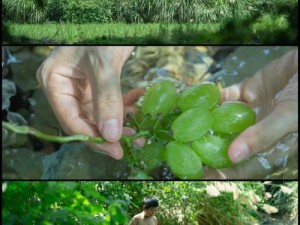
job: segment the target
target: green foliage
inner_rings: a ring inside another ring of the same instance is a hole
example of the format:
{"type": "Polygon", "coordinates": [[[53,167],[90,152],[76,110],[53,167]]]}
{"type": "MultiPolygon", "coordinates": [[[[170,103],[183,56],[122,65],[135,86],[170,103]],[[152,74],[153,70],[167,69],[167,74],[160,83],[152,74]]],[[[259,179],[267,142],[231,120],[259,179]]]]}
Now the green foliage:
{"type": "Polygon", "coordinates": [[[274,182],[274,184],[273,185],[269,185],[269,191],[272,196],[273,197],[269,199],[265,202],[267,203],[274,206],[278,208],[281,215],[283,215],[287,212],[291,212],[297,208],[298,206],[298,201],[295,200],[298,198],[298,185],[292,182],[287,182],[281,181],[283,182],[278,181],[280,182],[274,182]]]}
{"type": "Polygon", "coordinates": [[[116,22],[137,23],[212,23],[225,21],[231,19],[244,19],[254,14],[261,14],[265,13],[278,14],[283,14],[288,15],[293,8],[297,7],[297,0],[279,0],[271,0],[265,1],[259,0],[255,1],[247,0],[230,0],[226,1],[222,0],[207,1],[203,0],[158,1],[154,0],[99,0],[95,1],[89,0],[82,1],[78,0],[27,0],[23,1],[19,0],[3,0],[4,12],[4,19],[7,20],[22,22],[40,22],[46,20],[53,20],[58,22],[61,20],[76,23],[116,22]]]}
{"type": "Polygon", "coordinates": [[[192,224],[209,225],[228,225],[235,224],[248,225],[261,223],[260,217],[268,218],[269,216],[262,211],[260,205],[267,203],[279,208],[279,214],[285,216],[296,215],[287,207],[292,204],[297,211],[298,193],[298,182],[292,182],[272,183],[267,185],[274,196],[268,199],[264,196],[266,185],[262,182],[251,181],[247,182],[182,182],[178,181],[166,182],[149,182],[104,181],[52,182],[27,182],[2,182],[2,193],[3,198],[2,207],[2,224],[6,225],[11,224],[83,224],[87,225],[94,224],[127,224],[129,219],[142,211],[142,201],[145,196],[156,196],[159,200],[159,207],[156,215],[160,225],[192,224]],[[290,188],[281,190],[281,185],[290,188]],[[291,194],[286,192],[292,190],[291,194]]]}
{"type": "Polygon", "coordinates": [[[87,183],[81,184],[78,182],[7,182],[2,185],[7,186],[3,193],[3,199],[2,224],[87,224],[126,224],[127,220],[126,214],[122,208],[122,204],[117,201],[108,201],[99,193],[94,190],[94,183],[87,183]]]}
{"type": "Polygon", "coordinates": [[[293,8],[297,7],[298,5],[298,1],[294,0],[255,0],[257,1],[253,1],[253,6],[257,9],[263,10],[266,13],[277,14],[275,13],[285,14],[289,14],[293,8]]]}
{"type": "MultiPolygon", "coordinates": [[[[251,43],[260,44],[270,44],[281,43],[292,44],[297,42],[296,23],[293,27],[287,26],[287,18],[280,16],[272,16],[273,20],[266,16],[260,18],[241,21],[234,20],[221,23],[207,24],[157,24],[159,23],[145,24],[139,23],[133,24],[117,23],[95,24],[80,24],[60,23],[28,24],[6,23],[4,27],[4,43],[8,43],[12,44],[19,43],[34,44],[65,43],[70,44],[74,43],[83,44],[148,44],[152,45],[155,44],[218,44],[218,43],[239,44],[243,43],[247,44],[251,43]],[[45,36],[50,40],[46,42],[44,40],[45,36]]],[[[288,19],[288,24],[290,24],[290,19],[288,19]]]]}
{"type": "Polygon", "coordinates": [[[47,37],[46,43],[51,42],[60,43],[101,44],[215,44],[221,43],[234,44],[246,43],[265,44],[283,43],[292,44],[297,43],[298,0],[285,0],[267,1],[259,0],[255,1],[247,0],[217,0],[213,1],[195,0],[166,1],[124,0],[87,0],[83,1],[77,0],[10,0],[3,0],[3,9],[4,33],[3,37],[13,43],[45,43],[39,39],[47,37]],[[52,21],[61,26],[54,29],[45,24],[40,28],[25,27],[21,28],[16,24],[12,25],[8,22],[25,23],[39,23],[52,21]],[[84,29],[78,25],[72,28],[73,24],[83,24],[87,25],[84,29]],[[140,24],[148,24],[141,28],[140,24]],[[107,26],[101,26],[103,22],[107,26]],[[14,40],[16,35],[19,39],[14,40]],[[44,30],[48,31],[43,34],[44,30]]]}
{"type": "Polygon", "coordinates": [[[43,22],[47,20],[48,2],[47,0],[4,0],[2,1],[3,7],[3,15],[4,21],[12,21],[22,23],[39,23],[43,22]]]}
{"type": "Polygon", "coordinates": [[[61,22],[65,13],[65,7],[68,3],[70,1],[66,0],[51,0],[49,4],[49,8],[48,15],[49,21],[52,21],[61,22]]]}
{"type": "Polygon", "coordinates": [[[257,21],[252,25],[254,33],[260,38],[262,42],[269,41],[273,42],[288,43],[292,40],[297,38],[296,37],[297,33],[292,29],[289,28],[289,22],[287,17],[283,15],[279,16],[278,16],[271,14],[266,14],[262,16],[261,16],[258,21],[257,21]],[[265,28],[268,27],[268,29],[265,28]]]}
{"type": "Polygon", "coordinates": [[[111,20],[111,8],[112,2],[108,1],[100,1],[88,0],[82,1],[78,0],[74,0],[72,1],[68,1],[63,7],[64,15],[62,16],[62,20],[68,22],[79,24],[81,23],[102,22],[110,22],[111,20]]]}

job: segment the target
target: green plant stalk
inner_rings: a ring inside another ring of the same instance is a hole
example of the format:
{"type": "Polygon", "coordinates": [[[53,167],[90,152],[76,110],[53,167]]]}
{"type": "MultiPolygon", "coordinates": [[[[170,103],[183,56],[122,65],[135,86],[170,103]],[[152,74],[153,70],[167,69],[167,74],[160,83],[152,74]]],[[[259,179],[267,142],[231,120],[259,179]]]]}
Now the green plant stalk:
{"type": "MultiPolygon", "coordinates": [[[[98,137],[93,137],[85,135],[80,134],[68,136],[63,136],[49,135],[42,132],[32,127],[26,126],[20,126],[16,125],[6,122],[2,121],[2,127],[8,130],[18,134],[31,135],[43,140],[52,142],[65,143],[77,141],[91,142],[96,143],[102,143],[106,142],[104,138],[98,137]]],[[[120,141],[122,141],[128,144],[136,138],[148,135],[150,133],[147,131],[141,131],[132,136],[121,136],[120,141]]]]}

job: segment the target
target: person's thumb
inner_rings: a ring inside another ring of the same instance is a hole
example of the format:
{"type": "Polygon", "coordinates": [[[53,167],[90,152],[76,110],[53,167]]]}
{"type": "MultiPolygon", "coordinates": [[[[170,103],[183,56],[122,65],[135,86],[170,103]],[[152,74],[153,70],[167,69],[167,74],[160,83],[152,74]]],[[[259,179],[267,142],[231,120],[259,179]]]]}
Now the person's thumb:
{"type": "Polygon", "coordinates": [[[91,83],[93,103],[94,115],[95,120],[100,133],[103,138],[110,142],[117,142],[120,138],[122,134],[123,116],[123,103],[120,84],[120,80],[119,76],[106,74],[99,76],[95,79],[95,83],[91,83]]]}
{"type": "Polygon", "coordinates": [[[288,109],[283,111],[279,110],[273,110],[270,115],[265,118],[254,125],[248,128],[243,132],[233,141],[229,147],[228,152],[229,157],[233,163],[237,163],[255,154],[267,149],[271,147],[278,142],[281,138],[295,130],[295,121],[288,109]]]}

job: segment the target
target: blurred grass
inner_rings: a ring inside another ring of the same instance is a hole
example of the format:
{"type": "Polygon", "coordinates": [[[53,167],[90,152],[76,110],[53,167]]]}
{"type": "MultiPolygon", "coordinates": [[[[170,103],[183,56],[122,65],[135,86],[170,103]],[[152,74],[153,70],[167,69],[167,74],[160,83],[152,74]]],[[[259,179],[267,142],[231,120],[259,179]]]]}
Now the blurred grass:
{"type": "Polygon", "coordinates": [[[26,24],[6,23],[4,29],[4,43],[15,44],[38,44],[42,43],[73,44],[250,44],[297,44],[297,31],[290,27],[287,18],[281,15],[277,16],[270,14],[266,14],[258,18],[250,18],[243,20],[227,20],[220,23],[213,23],[199,24],[195,23],[173,24],[151,23],[147,24],[139,23],[134,23],[130,24],[122,23],[88,24],[55,23],[33,24],[26,24]]]}
{"type": "MultiPolygon", "coordinates": [[[[103,44],[107,43],[118,44],[144,44],[148,41],[177,44],[178,37],[174,36],[174,31],[179,31],[186,33],[190,30],[197,31],[201,31],[204,33],[216,31],[219,26],[217,24],[209,26],[196,24],[158,24],[160,23],[144,24],[140,23],[134,24],[119,23],[107,24],[57,24],[53,23],[43,24],[25,24],[7,23],[7,30],[11,37],[14,37],[18,42],[18,38],[22,39],[23,38],[37,42],[49,39],[53,40],[58,43],[92,43],[103,44]]],[[[189,40],[182,40],[182,42],[188,43],[189,40]]],[[[15,40],[6,40],[10,42],[15,40]]],[[[195,33],[191,33],[193,36],[195,33]]]]}

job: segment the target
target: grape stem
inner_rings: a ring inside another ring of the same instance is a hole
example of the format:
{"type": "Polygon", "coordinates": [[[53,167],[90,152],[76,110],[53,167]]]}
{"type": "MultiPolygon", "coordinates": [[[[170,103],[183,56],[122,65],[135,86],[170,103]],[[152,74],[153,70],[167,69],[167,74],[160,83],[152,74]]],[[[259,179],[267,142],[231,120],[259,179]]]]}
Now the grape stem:
{"type": "Polygon", "coordinates": [[[139,127],[142,128],[145,122],[151,119],[151,115],[150,114],[146,114],[145,117],[140,124],[139,127]]]}
{"type": "Polygon", "coordinates": [[[132,113],[128,113],[127,116],[130,120],[131,118],[132,123],[133,121],[134,126],[136,126],[137,130],[141,130],[140,126],[137,121],[135,115],[132,113]]]}
{"type": "Polygon", "coordinates": [[[160,132],[168,134],[170,131],[168,130],[164,130],[158,129],[155,131],[160,131],[160,132]]]}
{"type": "MultiPolygon", "coordinates": [[[[96,143],[104,143],[106,140],[100,137],[93,137],[85,135],[80,134],[68,136],[59,136],[46,134],[42,132],[35,128],[27,126],[20,126],[6,122],[2,121],[2,127],[8,130],[18,134],[31,135],[43,140],[52,142],[65,143],[77,141],[91,142],[96,143]]],[[[147,131],[141,131],[132,136],[121,136],[120,141],[121,141],[125,142],[128,146],[136,138],[148,135],[150,133],[147,131]]]]}
{"type": "Polygon", "coordinates": [[[153,125],[153,130],[156,130],[157,127],[160,123],[163,118],[163,115],[159,113],[158,113],[156,117],[156,120],[154,126],[153,125]]]}

